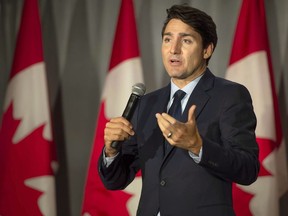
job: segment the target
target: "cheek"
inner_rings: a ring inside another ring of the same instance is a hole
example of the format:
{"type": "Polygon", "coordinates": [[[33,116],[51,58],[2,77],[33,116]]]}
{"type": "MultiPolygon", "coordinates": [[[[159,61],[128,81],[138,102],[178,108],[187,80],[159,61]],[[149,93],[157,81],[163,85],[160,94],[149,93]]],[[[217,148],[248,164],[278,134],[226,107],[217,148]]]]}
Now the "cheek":
{"type": "Polygon", "coordinates": [[[202,57],[202,53],[198,52],[191,52],[193,53],[189,53],[185,56],[187,56],[186,60],[187,62],[187,64],[192,65],[198,64],[196,63],[199,62],[202,57]]]}
{"type": "Polygon", "coordinates": [[[186,65],[190,65],[194,62],[195,58],[194,55],[190,54],[191,55],[187,55],[185,59],[185,61],[186,65]]]}
{"type": "Polygon", "coordinates": [[[162,46],[161,53],[162,57],[166,56],[165,55],[165,52],[163,47],[162,46]]]}
{"type": "Polygon", "coordinates": [[[186,57],[185,64],[185,65],[189,72],[190,71],[194,69],[194,68],[198,63],[198,59],[194,57],[196,56],[192,55],[190,56],[187,58],[186,57]]]}
{"type": "Polygon", "coordinates": [[[168,64],[169,58],[170,54],[169,56],[169,51],[167,51],[167,48],[162,48],[162,53],[161,51],[162,59],[162,60],[164,64],[168,64]]]}
{"type": "Polygon", "coordinates": [[[169,47],[166,45],[162,45],[161,49],[162,55],[163,56],[167,55],[169,52],[169,47]]]}
{"type": "Polygon", "coordinates": [[[162,45],[161,53],[163,60],[165,58],[165,54],[166,52],[164,47],[162,45]]]}
{"type": "Polygon", "coordinates": [[[164,63],[167,55],[164,54],[166,53],[162,51],[161,56],[162,56],[162,60],[164,63]]]}

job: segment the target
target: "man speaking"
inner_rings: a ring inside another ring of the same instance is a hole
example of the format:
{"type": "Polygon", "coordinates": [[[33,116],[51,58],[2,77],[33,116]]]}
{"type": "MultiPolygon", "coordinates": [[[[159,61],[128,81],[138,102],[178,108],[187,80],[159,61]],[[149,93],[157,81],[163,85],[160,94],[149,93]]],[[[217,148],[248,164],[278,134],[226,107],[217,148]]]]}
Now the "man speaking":
{"type": "Polygon", "coordinates": [[[232,182],[248,185],[256,180],[259,172],[258,147],[255,137],[256,118],[253,109],[251,98],[247,89],[242,85],[214,76],[208,67],[209,61],[216,47],[217,39],[216,26],[211,17],[204,12],[186,5],[173,5],[167,12],[167,16],[162,31],[162,57],[164,66],[171,80],[167,86],[142,96],[139,100],[131,120],[121,117],[112,118],[106,125],[104,138],[105,142],[103,153],[99,159],[99,174],[106,188],[113,190],[123,189],[133,181],[137,172],[141,169],[143,184],[137,215],[142,216],[160,215],[165,216],[234,216],[232,197],[232,182]],[[119,149],[111,145],[115,141],[119,142],[119,149]]]}

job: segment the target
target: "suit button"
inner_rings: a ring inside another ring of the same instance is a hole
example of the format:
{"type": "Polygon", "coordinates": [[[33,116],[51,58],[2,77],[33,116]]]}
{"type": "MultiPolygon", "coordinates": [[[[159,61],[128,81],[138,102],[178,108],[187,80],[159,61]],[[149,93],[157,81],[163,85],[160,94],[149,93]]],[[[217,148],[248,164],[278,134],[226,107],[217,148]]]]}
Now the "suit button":
{"type": "Polygon", "coordinates": [[[212,161],[208,161],[209,164],[214,167],[218,167],[218,164],[217,163],[212,161]]]}
{"type": "Polygon", "coordinates": [[[166,183],[163,179],[160,183],[161,186],[165,186],[166,183]]]}

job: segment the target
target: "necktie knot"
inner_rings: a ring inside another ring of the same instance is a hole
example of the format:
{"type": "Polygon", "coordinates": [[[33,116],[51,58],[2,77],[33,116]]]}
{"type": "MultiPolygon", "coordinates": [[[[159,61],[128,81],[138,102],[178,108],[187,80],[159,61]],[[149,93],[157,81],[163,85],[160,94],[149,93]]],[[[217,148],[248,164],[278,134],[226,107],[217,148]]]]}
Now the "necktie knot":
{"type": "Polygon", "coordinates": [[[185,92],[181,90],[177,90],[174,94],[174,101],[177,101],[179,104],[179,100],[180,102],[186,94],[185,92]]]}

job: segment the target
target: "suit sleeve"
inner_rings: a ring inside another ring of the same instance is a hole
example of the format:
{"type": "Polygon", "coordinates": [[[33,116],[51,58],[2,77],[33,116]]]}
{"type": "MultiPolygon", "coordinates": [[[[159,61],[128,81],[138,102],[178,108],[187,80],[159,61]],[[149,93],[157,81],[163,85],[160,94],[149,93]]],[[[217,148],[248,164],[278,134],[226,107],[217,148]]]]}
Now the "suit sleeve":
{"type": "Polygon", "coordinates": [[[255,136],[256,120],[249,91],[243,86],[237,85],[228,91],[227,90],[223,96],[225,99],[220,107],[218,127],[219,127],[220,135],[219,141],[212,140],[208,137],[202,136],[203,141],[202,158],[200,164],[214,174],[222,178],[239,184],[248,185],[256,181],[259,170],[259,164],[258,157],[259,151],[255,136]]]}

